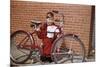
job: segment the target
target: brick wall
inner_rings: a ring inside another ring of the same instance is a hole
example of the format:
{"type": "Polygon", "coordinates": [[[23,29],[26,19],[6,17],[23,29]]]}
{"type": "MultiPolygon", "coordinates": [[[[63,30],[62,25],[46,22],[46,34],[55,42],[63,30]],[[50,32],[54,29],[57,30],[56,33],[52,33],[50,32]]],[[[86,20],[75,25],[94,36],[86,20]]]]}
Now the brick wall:
{"type": "Polygon", "coordinates": [[[44,3],[30,2],[26,1],[28,2],[22,1],[12,1],[11,4],[11,33],[15,31],[20,29],[23,30],[30,32],[32,32],[32,28],[30,28],[30,21],[33,19],[38,17],[41,21],[45,21],[45,16],[48,11],[57,10],[63,12],[65,16],[64,31],[66,33],[72,33],[78,35],[81,39],[85,45],[86,51],[88,54],[89,44],[89,38],[90,30],[91,14],[91,6],[87,5],[80,5],[66,4],[48,3],[44,3]]]}

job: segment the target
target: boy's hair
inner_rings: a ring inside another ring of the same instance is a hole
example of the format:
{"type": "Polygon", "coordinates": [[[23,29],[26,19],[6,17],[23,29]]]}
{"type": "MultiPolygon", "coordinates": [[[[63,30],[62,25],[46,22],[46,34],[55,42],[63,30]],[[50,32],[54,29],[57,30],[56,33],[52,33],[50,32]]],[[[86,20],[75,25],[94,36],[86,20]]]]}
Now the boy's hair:
{"type": "MultiPolygon", "coordinates": [[[[52,12],[48,12],[47,15],[50,14],[52,18],[53,16],[54,18],[54,14],[52,12]]],[[[48,16],[45,17],[48,18],[48,16]]]]}

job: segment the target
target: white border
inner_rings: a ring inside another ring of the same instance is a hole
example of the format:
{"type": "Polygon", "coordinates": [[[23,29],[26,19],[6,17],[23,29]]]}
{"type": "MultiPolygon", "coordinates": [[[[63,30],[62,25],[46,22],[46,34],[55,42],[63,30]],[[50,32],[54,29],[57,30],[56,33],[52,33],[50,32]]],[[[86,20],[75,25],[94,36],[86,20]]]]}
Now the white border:
{"type": "Polygon", "coordinates": [[[95,3],[96,5],[95,0],[16,0],[19,1],[31,1],[44,2],[48,2],[59,3],[63,3],[76,4],[84,4],[91,5],[95,5],[95,3]]]}
{"type": "MultiPolygon", "coordinates": [[[[0,0],[0,67],[9,67],[10,59],[10,54],[9,56],[10,52],[9,54],[10,50],[10,1],[8,0],[0,0]]],[[[83,4],[92,5],[96,5],[96,3],[98,7],[95,9],[99,9],[95,11],[97,12],[95,13],[99,13],[95,15],[97,15],[96,20],[98,23],[96,23],[96,45],[97,47],[98,45],[97,50],[98,55],[96,55],[97,57],[96,61],[98,62],[91,62],[85,63],[79,64],[81,63],[69,64],[61,64],[57,65],[56,66],[61,67],[76,67],[74,66],[81,67],[86,67],[84,66],[89,67],[97,67],[97,65],[99,65],[100,60],[99,56],[100,58],[100,51],[99,53],[100,47],[100,32],[99,31],[100,27],[99,23],[100,25],[100,19],[99,21],[100,17],[99,19],[100,13],[99,0],[96,0],[99,2],[95,2],[95,0],[34,0],[32,1],[42,2],[40,1],[45,2],[51,2],[60,3],[64,3],[79,4],[83,4]]],[[[36,67],[52,67],[51,66],[55,67],[55,66],[55,65],[40,65],[36,67]]],[[[36,66],[26,66],[29,67],[34,67],[36,66]]]]}
{"type": "Polygon", "coordinates": [[[10,1],[8,0],[0,0],[0,67],[9,67],[9,62],[10,64],[9,58],[10,54],[9,56],[10,52],[9,53],[10,50],[10,45],[9,47],[10,43],[10,1]]]}

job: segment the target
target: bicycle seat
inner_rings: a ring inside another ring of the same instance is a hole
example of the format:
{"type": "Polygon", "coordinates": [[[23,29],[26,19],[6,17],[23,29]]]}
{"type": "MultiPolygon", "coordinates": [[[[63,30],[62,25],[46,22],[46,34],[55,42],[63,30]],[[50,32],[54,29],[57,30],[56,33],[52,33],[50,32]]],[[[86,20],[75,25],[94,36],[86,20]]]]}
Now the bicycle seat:
{"type": "Polygon", "coordinates": [[[32,25],[31,23],[31,27],[36,26],[36,27],[40,25],[42,23],[39,21],[31,21],[32,25]]]}

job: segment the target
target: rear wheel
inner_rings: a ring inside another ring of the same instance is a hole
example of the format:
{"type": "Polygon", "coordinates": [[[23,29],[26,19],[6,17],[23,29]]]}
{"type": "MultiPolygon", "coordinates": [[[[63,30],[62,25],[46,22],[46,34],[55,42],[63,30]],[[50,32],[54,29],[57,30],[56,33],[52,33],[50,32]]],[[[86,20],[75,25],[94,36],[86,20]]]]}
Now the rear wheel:
{"type": "Polygon", "coordinates": [[[78,38],[78,36],[71,34],[67,34],[57,39],[54,43],[54,47],[52,51],[52,55],[55,63],[67,63],[74,62],[72,63],[77,62],[83,62],[85,58],[85,50],[83,42],[78,38]]]}
{"type": "Polygon", "coordinates": [[[32,45],[33,41],[33,40],[30,35],[26,32],[21,30],[15,32],[11,35],[11,39],[10,48],[11,48],[10,53],[11,59],[14,63],[21,64],[25,63],[31,56],[32,55],[32,51],[31,51],[27,49],[31,49],[32,48],[24,49],[25,48],[21,49],[20,47],[27,44],[28,45],[32,45]]]}

